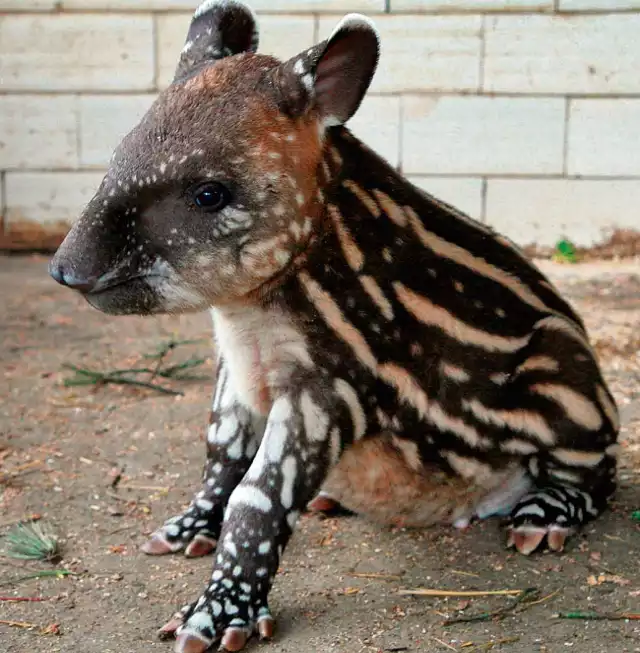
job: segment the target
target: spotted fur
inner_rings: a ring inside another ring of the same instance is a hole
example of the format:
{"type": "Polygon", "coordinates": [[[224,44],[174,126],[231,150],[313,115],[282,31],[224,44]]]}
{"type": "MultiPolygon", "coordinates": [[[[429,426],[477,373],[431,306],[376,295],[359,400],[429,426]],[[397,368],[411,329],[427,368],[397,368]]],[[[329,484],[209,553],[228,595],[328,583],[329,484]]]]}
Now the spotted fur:
{"type": "Polygon", "coordinates": [[[378,60],[378,37],[365,17],[346,16],[329,39],[284,63],[256,53],[258,30],[252,12],[235,0],[207,0],[196,12],[172,84],[116,150],[103,184],[52,260],[51,271],[56,280],[81,292],[94,307],[111,314],[144,314],[211,310],[218,355],[217,383],[209,428],[203,486],[184,513],[167,521],[142,548],[151,555],[182,550],[189,556],[215,552],[214,568],[205,593],[175,616],[161,632],[177,635],[177,652],[203,651],[218,638],[228,650],[240,650],[255,627],[265,638],[273,631],[267,596],[285,547],[302,510],[316,494],[380,521],[416,525],[445,522],[461,527],[495,514],[512,515],[509,543],[528,554],[545,541],[551,549],[561,549],[567,536],[602,511],[614,487],[617,409],[603,379],[581,319],[538,270],[507,239],[415,187],[343,127],[360,105],[378,60]],[[196,202],[197,188],[215,183],[228,189],[217,210],[207,212],[196,202]]]}

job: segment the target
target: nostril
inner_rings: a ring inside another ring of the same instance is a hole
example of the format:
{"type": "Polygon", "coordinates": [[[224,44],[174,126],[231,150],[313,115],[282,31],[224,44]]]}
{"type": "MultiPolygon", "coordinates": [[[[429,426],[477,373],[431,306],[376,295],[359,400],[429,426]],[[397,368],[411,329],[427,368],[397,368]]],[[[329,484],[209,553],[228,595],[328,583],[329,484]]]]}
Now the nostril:
{"type": "Polygon", "coordinates": [[[65,285],[64,278],[64,274],[61,266],[51,263],[49,266],[49,273],[52,278],[59,283],[65,285]]]}
{"type": "Polygon", "coordinates": [[[49,269],[50,275],[60,284],[82,292],[89,292],[96,286],[96,280],[92,278],[82,278],[70,272],[66,272],[61,265],[50,264],[49,269]]]}

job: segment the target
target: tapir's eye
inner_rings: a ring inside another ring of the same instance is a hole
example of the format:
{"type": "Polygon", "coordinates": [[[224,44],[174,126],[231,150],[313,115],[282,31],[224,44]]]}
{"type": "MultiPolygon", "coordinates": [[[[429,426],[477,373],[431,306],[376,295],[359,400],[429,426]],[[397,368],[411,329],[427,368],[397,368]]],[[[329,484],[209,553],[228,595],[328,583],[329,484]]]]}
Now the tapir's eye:
{"type": "Polygon", "coordinates": [[[197,207],[207,212],[213,212],[218,211],[225,207],[231,200],[231,195],[228,189],[220,183],[214,182],[210,182],[197,186],[192,192],[193,200],[197,207]]]}

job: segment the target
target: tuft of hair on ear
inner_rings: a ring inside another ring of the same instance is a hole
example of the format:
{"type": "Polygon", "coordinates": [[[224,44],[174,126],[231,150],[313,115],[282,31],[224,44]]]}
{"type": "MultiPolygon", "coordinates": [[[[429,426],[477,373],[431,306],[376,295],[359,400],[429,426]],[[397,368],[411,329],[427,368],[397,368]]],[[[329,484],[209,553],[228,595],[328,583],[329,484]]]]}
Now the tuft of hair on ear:
{"type": "Polygon", "coordinates": [[[174,82],[181,80],[207,63],[211,63],[226,57],[245,52],[256,52],[258,48],[259,36],[256,17],[251,8],[238,0],[204,0],[195,11],[189,28],[185,43],[174,76],[174,82]]]}
{"type": "Polygon", "coordinates": [[[281,94],[281,108],[291,115],[300,115],[313,108],[325,128],[344,124],[354,115],[366,94],[378,64],[380,50],[378,33],[372,21],[364,16],[357,14],[349,14],[337,25],[329,39],[292,58],[274,71],[275,83],[281,94]]]}

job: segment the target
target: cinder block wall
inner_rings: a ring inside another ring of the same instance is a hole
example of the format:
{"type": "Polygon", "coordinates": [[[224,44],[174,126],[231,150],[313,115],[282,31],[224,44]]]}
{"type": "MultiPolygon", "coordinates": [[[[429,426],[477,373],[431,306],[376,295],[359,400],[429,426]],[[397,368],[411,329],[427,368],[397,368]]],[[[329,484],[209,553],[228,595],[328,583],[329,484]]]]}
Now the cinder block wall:
{"type": "MultiPolygon", "coordinates": [[[[551,245],[563,236],[585,245],[601,242],[614,230],[640,227],[640,0],[252,0],[261,20],[261,50],[285,59],[326,36],[345,12],[358,11],[371,15],[383,38],[382,62],[367,99],[353,121],[353,130],[422,187],[503,231],[522,244],[551,245]]],[[[157,92],[168,84],[185,36],[190,14],[198,2],[190,0],[0,0],[0,165],[3,224],[0,247],[54,245],[99,183],[112,149],[148,107],[157,92]]]]}

